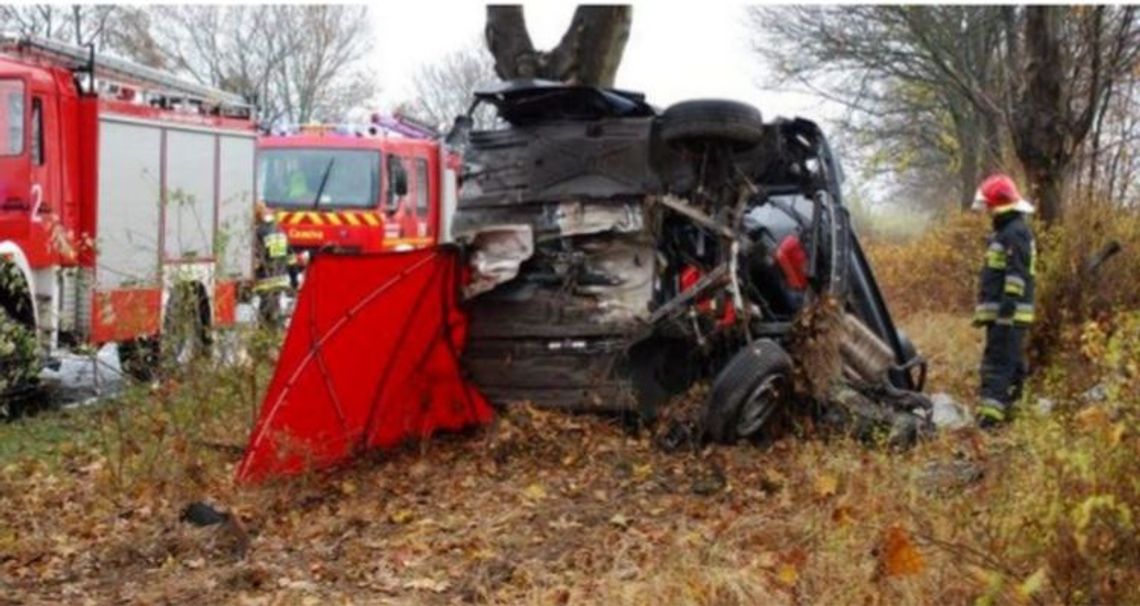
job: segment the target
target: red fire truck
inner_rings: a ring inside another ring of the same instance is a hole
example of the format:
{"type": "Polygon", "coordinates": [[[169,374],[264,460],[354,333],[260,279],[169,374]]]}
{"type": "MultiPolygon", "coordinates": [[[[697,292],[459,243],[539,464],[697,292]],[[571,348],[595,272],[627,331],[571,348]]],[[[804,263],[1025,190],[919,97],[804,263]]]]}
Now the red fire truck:
{"type": "Polygon", "coordinates": [[[407,120],[376,115],[371,124],[360,126],[309,125],[297,128],[285,128],[259,140],[259,191],[276,216],[292,247],[298,251],[331,251],[348,254],[422,248],[438,243],[446,227],[447,205],[454,203],[459,157],[442,145],[434,133],[407,120]]]}
{"type": "MultiPolygon", "coordinates": [[[[238,284],[251,278],[253,259],[251,234],[255,180],[256,131],[250,105],[239,96],[178,80],[162,72],[47,39],[0,35],[0,267],[4,268],[0,294],[6,334],[14,324],[35,335],[41,361],[60,348],[118,342],[125,366],[142,352],[151,352],[176,306],[187,305],[199,311],[193,320],[203,328],[234,323],[238,284]]],[[[20,360],[0,356],[0,374],[24,374],[20,360]]]]}

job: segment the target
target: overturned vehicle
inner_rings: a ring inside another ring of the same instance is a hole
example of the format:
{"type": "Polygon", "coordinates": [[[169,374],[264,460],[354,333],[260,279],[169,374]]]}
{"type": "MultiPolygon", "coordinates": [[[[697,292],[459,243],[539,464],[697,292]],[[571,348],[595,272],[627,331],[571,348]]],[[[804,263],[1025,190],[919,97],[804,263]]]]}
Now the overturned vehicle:
{"type": "Polygon", "coordinates": [[[893,440],[908,440],[929,425],[929,402],[921,396],[926,365],[894,324],[842,204],[840,167],[818,125],[803,119],[764,122],[758,110],[746,104],[719,100],[686,101],[659,112],[636,93],[535,81],[513,81],[477,94],[476,104],[490,104],[498,113],[498,128],[473,131],[460,119],[452,141],[464,148],[465,168],[450,235],[465,248],[471,276],[465,292],[471,325],[462,365],[492,402],[531,401],[534,405],[572,410],[634,412],[650,420],[674,397],[702,380],[712,382],[699,426],[705,438],[722,442],[761,436],[777,412],[795,402],[796,360],[789,354],[803,310],[829,300],[837,315],[840,397],[811,398],[815,415],[860,429],[885,428],[893,440]]]}

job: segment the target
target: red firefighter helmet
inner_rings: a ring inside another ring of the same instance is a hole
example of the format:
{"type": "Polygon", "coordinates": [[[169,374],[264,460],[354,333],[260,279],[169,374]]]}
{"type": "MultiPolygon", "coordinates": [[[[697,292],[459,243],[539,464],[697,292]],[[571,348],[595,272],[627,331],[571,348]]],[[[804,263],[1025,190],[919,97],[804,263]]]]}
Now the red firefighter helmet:
{"type": "Polygon", "coordinates": [[[977,190],[973,208],[977,210],[985,209],[992,213],[1002,213],[1010,211],[1029,213],[1035,212],[1033,205],[1022,197],[1014,181],[1007,175],[999,173],[991,176],[984,180],[977,190]]]}

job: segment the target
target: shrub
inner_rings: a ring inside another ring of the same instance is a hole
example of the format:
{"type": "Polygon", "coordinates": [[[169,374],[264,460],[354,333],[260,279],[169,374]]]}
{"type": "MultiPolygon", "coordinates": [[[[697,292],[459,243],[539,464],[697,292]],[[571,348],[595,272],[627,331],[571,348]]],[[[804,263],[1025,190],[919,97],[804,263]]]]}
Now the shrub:
{"type": "MultiPolygon", "coordinates": [[[[1070,204],[1063,222],[1048,228],[1035,222],[1038,252],[1037,269],[1037,321],[1031,333],[1031,358],[1038,367],[1051,363],[1058,352],[1073,351],[1083,323],[1104,320],[1120,310],[1140,309],[1140,264],[1134,258],[1140,247],[1140,212],[1124,209],[1103,201],[1081,201],[1070,204]],[[1088,260],[1113,240],[1121,245],[1123,252],[1105,262],[1096,273],[1087,270],[1088,260]]],[[[905,243],[871,241],[866,248],[886,300],[896,316],[910,316],[917,312],[932,311],[970,315],[975,304],[977,277],[989,228],[986,216],[955,212],[920,237],[905,243]]],[[[1073,362],[1072,356],[1062,356],[1062,362],[1073,362]]]]}
{"type": "Polygon", "coordinates": [[[933,223],[933,227],[918,238],[902,243],[873,240],[867,244],[867,254],[888,304],[896,316],[905,316],[920,311],[941,311],[967,314],[972,313],[975,300],[975,286],[988,232],[987,221],[983,216],[965,213],[953,213],[933,223]]]}
{"type": "Polygon", "coordinates": [[[1073,344],[1081,326],[1090,321],[1104,321],[1121,310],[1140,309],[1140,266],[1135,257],[1140,248],[1140,212],[1122,209],[1101,201],[1086,201],[1073,204],[1068,208],[1063,222],[1049,229],[1038,229],[1038,260],[1037,321],[1031,337],[1031,349],[1034,359],[1043,364],[1051,361],[1058,352],[1077,350],[1065,346],[1073,344]],[[1103,264],[1097,272],[1090,272],[1086,266],[1090,258],[1111,241],[1119,242],[1123,251],[1103,264]]]}

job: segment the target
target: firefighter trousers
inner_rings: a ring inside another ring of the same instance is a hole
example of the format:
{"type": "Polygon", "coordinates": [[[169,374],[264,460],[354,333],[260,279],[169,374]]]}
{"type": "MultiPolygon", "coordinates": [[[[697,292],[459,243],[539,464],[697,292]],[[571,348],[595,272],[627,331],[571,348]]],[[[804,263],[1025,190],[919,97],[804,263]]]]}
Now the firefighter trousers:
{"type": "Polygon", "coordinates": [[[1027,366],[1024,353],[1024,342],[1028,327],[1008,324],[991,323],[987,326],[984,352],[981,367],[981,396],[985,404],[1000,407],[1003,413],[1007,412],[1012,403],[1020,399],[1022,388],[1027,372],[1027,366]]]}

